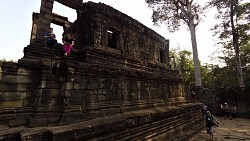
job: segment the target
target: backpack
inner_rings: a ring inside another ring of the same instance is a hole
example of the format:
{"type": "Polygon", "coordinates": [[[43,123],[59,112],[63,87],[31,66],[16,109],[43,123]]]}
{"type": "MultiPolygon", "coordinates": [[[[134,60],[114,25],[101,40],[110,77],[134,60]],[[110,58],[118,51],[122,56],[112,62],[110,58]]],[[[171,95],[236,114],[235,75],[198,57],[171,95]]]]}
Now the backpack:
{"type": "Polygon", "coordinates": [[[207,125],[206,123],[207,127],[212,127],[214,124],[214,120],[213,116],[206,116],[206,121],[207,125]]]}

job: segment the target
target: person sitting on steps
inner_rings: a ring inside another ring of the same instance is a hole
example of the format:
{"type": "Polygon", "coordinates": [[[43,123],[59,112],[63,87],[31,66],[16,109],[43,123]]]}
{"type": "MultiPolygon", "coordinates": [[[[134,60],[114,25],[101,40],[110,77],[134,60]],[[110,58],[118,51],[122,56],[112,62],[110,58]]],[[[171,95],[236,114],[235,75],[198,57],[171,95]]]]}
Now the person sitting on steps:
{"type": "Polygon", "coordinates": [[[53,28],[50,27],[48,32],[45,33],[45,37],[46,41],[45,39],[45,44],[51,49],[55,48],[56,46],[57,48],[57,43],[58,45],[55,34],[53,32],[53,28]]]}
{"type": "Polygon", "coordinates": [[[72,37],[70,33],[67,33],[65,38],[63,40],[64,45],[63,46],[64,55],[66,56],[70,55],[71,51],[73,48],[74,43],[74,39],[72,37]]]}

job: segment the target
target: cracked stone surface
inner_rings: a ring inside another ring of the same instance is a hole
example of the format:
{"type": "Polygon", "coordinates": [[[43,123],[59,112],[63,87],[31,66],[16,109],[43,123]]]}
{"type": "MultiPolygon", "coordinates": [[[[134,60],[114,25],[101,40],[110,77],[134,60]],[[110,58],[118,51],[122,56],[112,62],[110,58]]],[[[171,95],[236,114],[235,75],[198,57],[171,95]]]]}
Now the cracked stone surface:
{"type": "MultiPolygon", "coordinates": [[[[237,118],[232,120],[228,119],[225,119],[221,117],[216,117],[220,124],[219,127],[215,127],[215,132],[214,137],[215,141],[250,141],[250,119],[242,118],[237,118]]],[[[190,141],[209,141],[209,136],[206,132],[205,126],[204,129],[200,132],[190,139],[190,141]]]]}

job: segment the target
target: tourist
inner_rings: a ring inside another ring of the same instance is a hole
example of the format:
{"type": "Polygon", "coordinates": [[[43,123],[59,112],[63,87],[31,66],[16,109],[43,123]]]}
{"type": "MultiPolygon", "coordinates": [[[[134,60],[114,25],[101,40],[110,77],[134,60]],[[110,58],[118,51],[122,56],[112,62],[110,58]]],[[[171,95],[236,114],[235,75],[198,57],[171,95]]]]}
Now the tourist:
{"type": "Polygon", "coordinates": [[[196,95],[194,91],[191,91],[191,96],[193,101],[196,102],[196,95]]]}
{"type": "Polygon", "coordinates": [[[230,112],[229,107],[227,103],[225,103],[224,106],[224,119],[227,119],[225,118],[230,117],[230,112]]]}
{"type": "Polygon", "coordinates": [[[63,46],[64,55],[66,56],[70,55],[72,48],[73,50],[74,41],[70,33],[67,33],[65,38],[63,40],[64,45],[63,46]]]}
{"type": "Polygon", "coordinates": [[[56,47],[58,43],[57,42],[55,34],[53,32],[53,28],[50,27],[48,31],[48,32],[45,33],[45,40],[46,38],[45,42],[47,46],[49,46],[50,49],[52,49],[56,47]]]}
{"type": "Polygon", "coordinates": [[[216,118],[212,115],[210,111],[207,111],[207,116],[206,114],[205,121],[207,122],[205,122],[207,129],[207,134],[209,134],[210,138],[210,140],[214,140],[214,135],[215,129],[214,131],[214,126],[218,126],[219,124],[219,123],[216,118]]]}
{"type": "Polygon", "coordinates": [[[203,102],[202,108],[202,112],[204,116],[207,114],[207,108],[208,108],[206,104],[204,103],[203,102]]]}
{"type": "Polygon", "coordinates": [[[220,116],[224,116],[225,114],[224,115],[225,111],[224,113],[224,107],[222,103],[220,106],[220,116]]]}
{"type": "Polygon", "coordinates": [[[229,119],[233,119],[236,118],[237,110],[236,106],[234,106],[236,105],[232,106],[231,111],[231,118],[229,119]]]}

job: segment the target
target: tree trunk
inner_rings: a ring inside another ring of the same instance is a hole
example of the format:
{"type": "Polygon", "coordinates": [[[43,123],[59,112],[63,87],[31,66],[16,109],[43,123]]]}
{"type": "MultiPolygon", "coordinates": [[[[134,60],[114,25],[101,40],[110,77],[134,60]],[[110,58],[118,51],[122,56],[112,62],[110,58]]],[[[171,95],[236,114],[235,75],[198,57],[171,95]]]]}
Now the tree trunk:
{"type": "Polygon", "coordinates": [[[236,2],[234,5],[233,1],[234,0],[231,0],[231,9],[230,9],[231,11],[230,18],[232,30],[233,40],[233,44],[235,52],[236,58],[237,75],[239,83],[240,88],[241,87],[245,87],[243,78],[241,61],[239,53],[240,48],[239,50],[238,35],[238,33],[236,27],[235,29],[234,20],[235,10],[234,6],[235,4],[236,6],[236,2]]]}
{"type": "Polygon", "coordinates": [[[193,20],[190,20],[189,26],[191,37],[192,46],[193,52],[194,70],[195,76],[195,86],[198,87],[202,87],[201,78],[200,68],[200,64],[198,54],[197,45],[196,36],[195,29],[195,25],[193,20]]]}

